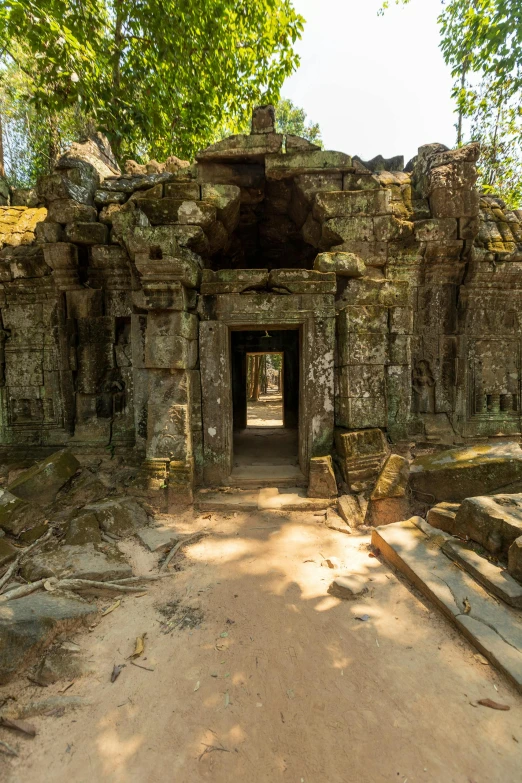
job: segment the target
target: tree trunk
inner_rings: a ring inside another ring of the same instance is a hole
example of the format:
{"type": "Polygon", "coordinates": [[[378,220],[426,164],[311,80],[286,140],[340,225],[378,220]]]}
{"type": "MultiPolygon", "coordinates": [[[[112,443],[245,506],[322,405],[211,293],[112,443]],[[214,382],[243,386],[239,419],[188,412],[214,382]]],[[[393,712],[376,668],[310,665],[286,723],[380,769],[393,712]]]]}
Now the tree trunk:
{"type": "MultiPolygon", "coordinates": [[[[122,0],[115,0],[115,19],[114,38],[113,42],[114,48],[114,56],[112,72],[112,88],[115,111],[115,122],[118,123],[119,111],[119,103],[121,88],[121,59],[123,47],[123,23],[124,19],[123,15],[122,0]]],[[[119,135],[117,126],[115,132],[110,134],[110,138],[112,150],[117,160],[119,159],[121,152],[121,138],[119,135]]]]}
{"type": "Polygon", "coordinates": [[[3,126],[2,117],[0,114],[0,177],[5,177],[5,163],[4,156],[3,135],[3,126]]]}
{"type": "Polygon", "coordinates": [[[262,357],[259,355],[254,356],[253,379],[253,393],[251,399],[254,401],[259,401],[260,391],[260,377],[261,361],[262,357]]]}

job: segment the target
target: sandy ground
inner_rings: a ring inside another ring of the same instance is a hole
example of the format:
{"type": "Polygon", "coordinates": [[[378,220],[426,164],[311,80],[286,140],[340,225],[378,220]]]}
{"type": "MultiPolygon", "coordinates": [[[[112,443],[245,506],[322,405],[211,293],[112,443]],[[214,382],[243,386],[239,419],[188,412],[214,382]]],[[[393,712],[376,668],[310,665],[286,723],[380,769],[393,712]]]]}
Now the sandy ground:
{"type": "MultiPolygon", "coordinates": [[[[382,781],[404,783],[517,783],[522,780],[522,699],[501,675],[475,658],[475,652],[432,607],[426,604],[377,559],[369,556],[369,536],[349,536],[324,528],[312,515],[270,513],[219,517],[191,522],[185,529],[207,526],[212,535],[191,546],[178,561],[181,571],[140,597],[125,597],[120,607],[100,620],[94,629],[73,635],[95,673],[76,681],[66,694],[85,697],[86,705],[61,717],[32,717],[39,734],[32,740],[0,728],[0,738],[19,749],[19,758],[0,757],[0,779],[16,783],[82,783],[233,782],[262,783],[378,783],[382,781]],[[363,600],[342,601],[327,594],[335,572],[320,564],[327,556],[338,556],[344,571],[366,574],[371,591],[363,600]],[[158,607],[177,601],[191,617],[203,616],[200,626],[166,630],[158,607]],[[145,652],[136,662],[154,671],[133,667],[128,660],[136,637],[147,632],[145,652]],[[509,713],[474,705],[478,699],[488,697],[511,706],[509,713]],[[127,663],[114,685],[109,681],[113,664],[127,663]]],[[[41,690],[24,679],[11,687],[21,700],[57,694],[63,683],[41,690]]],[[[157,559],[132,542],[125,545],[140,572],[155,570],[157,559]]]]}

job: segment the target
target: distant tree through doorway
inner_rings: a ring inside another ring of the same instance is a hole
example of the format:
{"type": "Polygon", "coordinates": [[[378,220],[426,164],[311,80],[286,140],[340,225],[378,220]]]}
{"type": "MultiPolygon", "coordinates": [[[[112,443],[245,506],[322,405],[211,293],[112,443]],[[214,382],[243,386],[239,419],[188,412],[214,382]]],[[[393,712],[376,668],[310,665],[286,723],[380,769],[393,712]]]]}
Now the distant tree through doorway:
{"type": "Polygon", "coordinates": [[[284,427],[283,412],[283,353],[263,353],[247,353],[247,427],[284,427]]]}

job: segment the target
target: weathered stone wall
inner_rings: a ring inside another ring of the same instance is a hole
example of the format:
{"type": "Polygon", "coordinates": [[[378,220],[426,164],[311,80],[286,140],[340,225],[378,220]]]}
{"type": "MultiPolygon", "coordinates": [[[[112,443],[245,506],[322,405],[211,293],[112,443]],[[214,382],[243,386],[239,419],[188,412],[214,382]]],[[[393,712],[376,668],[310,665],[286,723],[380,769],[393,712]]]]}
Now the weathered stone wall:
{"type": "Polygon", "coordinates": [[[56,445],[69,442],[81,448],[133,447],[144,456],[143,482],[189,498],[193,483],[227,471],[231,457],[231,415],[227,345],[229,327],[299,327],[309,348],[301,353],[304,404],[302,460],[331,452],[334,433],[380,428],[393,441],[456,443],[462,439],[520,433],[519,306],[522,230],[520,215],[506,211],[498,200],[480,197],[475,188],[477,145],[451,151],[440,145],[425,146],[404,172],[402,159],[375,159],[366,164],[343,153],[323,151],[303,139],[275,134],[271,109],[255,111],[251,135],[228,137],[200,153],[193,165],[175,158],[141,167],[130,161],[122,176],[102,138],[76,145],[61,159],[54,174],[40,181],[37,195],[48,211],[41,211],[34,243],[7,247],[0,253],[2,334],[1,443],[56,445]]]}

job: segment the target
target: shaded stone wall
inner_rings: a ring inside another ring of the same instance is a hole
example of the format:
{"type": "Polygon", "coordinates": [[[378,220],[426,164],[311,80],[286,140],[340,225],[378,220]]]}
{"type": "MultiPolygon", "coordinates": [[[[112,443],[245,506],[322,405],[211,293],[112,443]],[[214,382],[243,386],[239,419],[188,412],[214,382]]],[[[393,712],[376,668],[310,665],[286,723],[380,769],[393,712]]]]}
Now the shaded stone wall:
{"type": "Polygon", "coordinates": [[[303,393],[308,403],[300,407],[303,460],[331,452],[335,427],[339,433],[380,427],[392,441],[455,443],[463,439],[520,433],[520,334],[518,297],[522,247],[521,218],[491,197],[481,199],[475,188],[477,145],[451,151],[440,145],[424,146],[404,171],[402,159],[363,161],[340,152],[322,151],[304,139],[274,133],[272,109],[264,107],[254,113],[251,135],[229,137],[201,152],[193,164],[174,158],[141,166],[129,161],[122,175],[102,137],[71,147],[53,174],[39,182],[38,197],[46,207],[35,230],[36,242],[1,250],[2,444],[57,446],[68,442],[80,448],[134,448],[143,458],[143,482],[189,499],[195,482],[220,480],[231,464],[230,424],[221,402],[230,391],[229,328],[288,327],[306,332],[309,348],[301,352],[303,393]]]}

